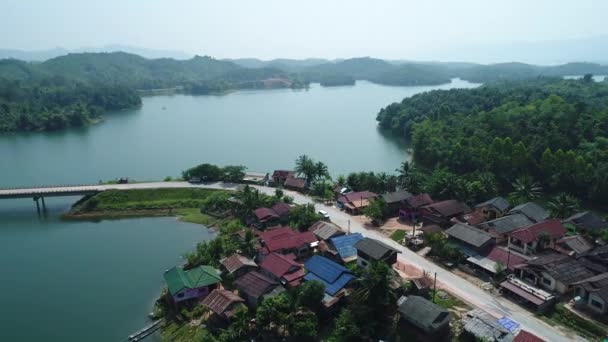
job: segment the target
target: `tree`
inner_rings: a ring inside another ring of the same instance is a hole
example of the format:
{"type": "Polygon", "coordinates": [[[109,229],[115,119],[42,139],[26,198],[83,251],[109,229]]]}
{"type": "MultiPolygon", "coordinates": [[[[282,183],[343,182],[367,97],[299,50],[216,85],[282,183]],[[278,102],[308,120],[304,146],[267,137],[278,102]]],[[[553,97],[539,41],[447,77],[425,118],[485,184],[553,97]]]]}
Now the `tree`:
{"type": "Polygon", "coordinates": [[[353,294],[353,304],[351,308],[357,317],[357,321],[363,323],[365,328],[372,335],[379,325],[387,321],[387,307],[396,301],[396,295],[390,285],[393,274],[391,268],[384,262],[379,262],[372,262],[363,272],[357,282],[359,287],[353,294]]]}
{"type": "Polygon", "coordinates": [[[295,166],[295,170],[297,174],[306,178],[307,183],[312,182],[317,174],[317,167],[312,159],[306,155],[301,155],[296,159],[295,166]]]}
{"type": "Polygon", "coordinates": [[[371,219],[374,224],[377,225],[384,219],[387,209],[386,202],[382,198],[378,198],[371,201],[367,207],[363,208],[362,213],[366,216],[371,219]]]}
{"type": "Polygon", "coordinates": [[[222,176],[222,170],[217,166],[209,163],[205,163],[194,167],[187,170],[182,173],[182,178],[187,180],[191,179],[195,177],[199,178],[205,181],[218,181],[222,176]]]}
{"type": "Polygon", "coordinates": [[[246,167],[244,166],[226,166],[221,169],[223,175],[222,176],[222,180],[229,182],[237,183],[242,182],[243,178],[245,177],[245,173],[246,167]]]}
{"type": "Polygon", "coordinates": [[[578,210],[579,206],[579,201],[575,197],[565,193],[560,193],[553,198],[547,205],[550,213],[553,217],[557,218],[564,219],[572,215],[578,210]]]}
{"type": "Polygon", "coordinates": [[[346,177],[343,175],[339,175],[336,180],[336,185],[343,187],[347,185],[346,181],[346,177]]]}
{"type": "Polygon", "coordinates": [[[583,80],[584,82],[589,83],[593,81],[593,74],[588,73],[584,75],[583,80]]]}
{"type": "Polygon", "coordinates": [[[279,202],[284,195],[284,193],[282,189],[277,188],[276,190],[275,188],[275,196],[279,202]]]}
{"type": "Polygon", "coordinates": [[[315,174],[313,178],[315,178],[312,180],[321,179],[326,179],[330,177],[329,172],[327,167],[323,162],[319,161],[315,164],[315,174]]]}
{"type": "Polygon", "coordinates": [[[541,188],[539,184],[533,180],[533,178],[529,176],[522,176],[517,179],[512,185],[514,190],[509,194],[509,200],[515,205],[525,203],[531,201],[540,197],[542,193],[541,192],[541,188]]]}
{"type": "Polygon", "coordinates": [[[313,224],[321,219],[321,215],[317,213],[315,209],[314,204],[308,203],[309,204],[299,205],[294,207],[290,210],[289,217],[290,226],[298,229],[301,231],[305,231],[313,224]]]}
{"type": "Polygon", "coordinates": [[[342,310],[337,318],[332,332],[328,340],[331,342],[347,342],[359,340],[361,336],[361,332],[357,323],[355,317],[350,310],[346,309],[342,309],[342,310]]]}
{"type": "Polygon", "coordinates": [[[298,290],[296,305],[298,307],[306,307],[311,310],[315,311],[319,306],[324,296],[325,292],[325,285],[318,281],[308,281],[298,287],[297,292],[298,290]]]}
{"type": "Polygon", "coordinates": [[[257,309],[256,316],[256,323],[259,329],[274,336],[280,336],[286,329],[289,322],[291,307],[288,297],[284,294],[265,299],[257,309]]]}

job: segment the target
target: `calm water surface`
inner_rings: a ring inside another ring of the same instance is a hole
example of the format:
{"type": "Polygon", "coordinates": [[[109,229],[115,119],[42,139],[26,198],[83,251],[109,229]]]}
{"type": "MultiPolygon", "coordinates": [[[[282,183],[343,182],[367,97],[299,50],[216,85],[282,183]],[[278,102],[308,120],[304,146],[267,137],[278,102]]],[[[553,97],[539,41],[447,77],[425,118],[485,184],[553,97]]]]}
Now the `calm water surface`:
{"type": "MultiPolygon", "coordinates": [[[[246,165],[250,170],[271,172],[274,168],[291,168],[296,157],[304,153],[326,162],[334,175],[362,170],[393,171],[407,156],[405,143],[383,135],[376,129],[375,116],[380,108],[405,97],[428,90],[477,86],[455,79],[451,84],[434,87],[389,87],[358,81],[356,86],[324,88],[314,84],[308,91],[279,90],[245,91],[222,96],[158,96],[144,98],[142,108],[106,115],[106,122],[86,129],[60,132],[0,136],[0,186],[89,183],[124,176],[146,180],[178,175],[181,170],[201,162],[246,165]]],[[[0,284],[0,341],[119,341],[145,324],[146,317],[161,289],[163,271],[181,262],[180,256],[193,248],[198,241],[211,238],[212,234],[200,226],[182,223],[170,218],[138,219],[95,222],[63,222],[58,217],[78,198],[48,198],[49,211],[47,217],[37,217],[32,200],[0,200],[0,265],[3,274],[0,284]]]]}

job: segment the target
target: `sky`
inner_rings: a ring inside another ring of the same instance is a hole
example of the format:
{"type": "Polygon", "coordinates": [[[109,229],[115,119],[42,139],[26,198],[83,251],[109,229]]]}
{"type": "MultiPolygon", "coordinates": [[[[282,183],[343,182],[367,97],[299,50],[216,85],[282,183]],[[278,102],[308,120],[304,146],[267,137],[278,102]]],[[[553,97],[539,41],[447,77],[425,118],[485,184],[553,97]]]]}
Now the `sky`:
{"type": "MultiPolygon", "coordinates": [[[[101,1],[79,0],[2,0],[0,4],[0,49],[40,50],[58,47],[73,49],[117,44],[156,49],[181,51],[220,58],[254,57],[268,59],[279,57],[292,58],[345,58],[357,56],[371,56],[390,59],[442,60],[467,57],[462,51],[482,51],[486,47],[506,53],[505,47],[517,46],[524,50],[527,42],[543,42],[584,39],[608,36],[608,0],[511,0],[507,1],[479,0],[396,0],[361,1],[357,0],[241,0],[105,0],[101,1]]],[[[483,55],[469,58],[484,59],[483,55]]]]}

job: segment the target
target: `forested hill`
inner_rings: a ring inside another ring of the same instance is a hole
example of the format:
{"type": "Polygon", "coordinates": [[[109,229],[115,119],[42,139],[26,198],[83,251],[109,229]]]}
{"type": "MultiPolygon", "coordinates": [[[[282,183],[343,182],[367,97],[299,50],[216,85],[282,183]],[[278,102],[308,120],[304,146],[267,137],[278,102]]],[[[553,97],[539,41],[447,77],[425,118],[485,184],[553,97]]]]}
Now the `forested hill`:
{"type": "Polygon", "coordinates": [[[608,206],[608,82],[595,82],[588,78],[580,80],[566,80],[551,78],[541,78],[527,81],[497,83],[468,90],[459,89],[435,91],[417,95],[382,109],[377,118],[381,127],[393,130],[411,139],[415,164],[420,167],[442,171],[455,196],[464,197],[467,191],[503,190],[510,191],[514,182],[525,175],[539,183],[546,193],[566,192],[575,195],[584,200],[592,200],[604,206],[608,206]]]}
{"type": "Polygon", "coordinates": [[[215,83],[230,87],[229,82],[241,82],[258,81],[268,78],[288,78],[287,72],[281,70],[266,68],[264,72],[254,69],[247,69],[228,61],[217,60],[207,56],[203,57],[197,56],[188,60],[178,60],[166,58],[160,59],[147,59],[136,55],[120,52],[111,53],[88,53],[70,54],[48,60],[42,63],[30,63],[14,60],[2,60],[0,67],[0,78],[28,80],[34,78],[59,76],[71,80],[83,82],[125,86],[138,89],[150,89],[167,88],[204,82],[210,84],[215,83]]]}
{"type": "Polygon", "coordinates": [[[160,59],[148,59],[132,54],[117,52],[115,53],[91,53],[71,54],[50,59],[42,63],[32,63],[8,59],[0,61],[0,132],[22,131],[57,130],[68,127],[83,126],[99,118],[102,113],[108,110],[124,109],[139,105],[141,101],[137,91],[164,88],[179,88],[183,91],[198,94],[217,93],[232,89],[282,87],[298,87],[306,85],[282,70],[270,68],[254,69],[246,69],[231,62],[198,56],[188,60],[160,59]]]}
{"type": "Polygon", "coordinates": [[[604,75],[608,74],[608,66],[591,63],[571,63],[554,66],[542,66],[520,63],[504,63],[484,65],[471,63],[447,62],[430,62],[388,61],[367,57],[330,61],[319,59],[291,60],[285,59],[266,61],[254,59],[243,59],[231,60],[238,64],[250,68],[266,68],[270,67],[299,74],[302,79],[309,82],[318,82],[324,85],[333,85],[354,84],[355,80],[366,80],[380,84],[409,86],[414,85],[432,85],[448,83],[451,78],[460,78],[471,82],[484,83],[499,81],[532,79],[541,76],[553,76],[557,77],[581,75],[587,74],[604,75]]]}

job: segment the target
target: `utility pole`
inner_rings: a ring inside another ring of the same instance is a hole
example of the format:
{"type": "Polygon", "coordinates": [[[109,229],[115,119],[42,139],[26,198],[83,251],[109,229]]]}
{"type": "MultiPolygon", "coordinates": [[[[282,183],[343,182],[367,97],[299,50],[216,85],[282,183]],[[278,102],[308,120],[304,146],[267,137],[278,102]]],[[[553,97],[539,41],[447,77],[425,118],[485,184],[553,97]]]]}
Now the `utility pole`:
{"type": "Polygon", "coordinates": [[[351,222],[349,218],[348,221],[348,228],[347,235],[350,235],[350,224],[351,222]]]}
{"type": "Polygon", "coordinates": [[[436,284],[437,272],[435,272],[434,276],[433,293],[432,302],[435,303],[436,289],[436,284]]]}

